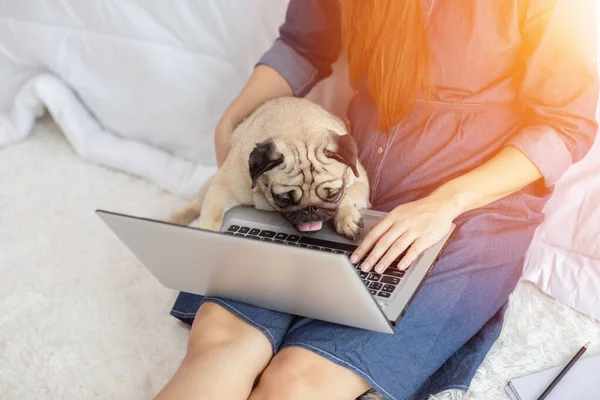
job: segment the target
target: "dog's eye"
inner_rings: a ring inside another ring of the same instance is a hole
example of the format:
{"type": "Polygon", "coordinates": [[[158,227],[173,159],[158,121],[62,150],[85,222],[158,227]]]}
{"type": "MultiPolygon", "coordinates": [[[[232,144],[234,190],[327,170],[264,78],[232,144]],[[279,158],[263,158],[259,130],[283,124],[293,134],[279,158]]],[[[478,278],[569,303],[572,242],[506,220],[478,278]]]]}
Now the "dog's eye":
{"type": "Polygon", "coordinates": [[[290,205],[294,202],[293,194],[293,190],[282,194],[278,194],[273,196],[278,206],[282,208],[288,207],[290,205]]]}
{"type": "Polygon", "coordinates": [[[335,202],[338,201],[341,196],[342,192],[342,190],[340,189],[329,189],[328,192],[327,201],[331,202],[335,202]]]}

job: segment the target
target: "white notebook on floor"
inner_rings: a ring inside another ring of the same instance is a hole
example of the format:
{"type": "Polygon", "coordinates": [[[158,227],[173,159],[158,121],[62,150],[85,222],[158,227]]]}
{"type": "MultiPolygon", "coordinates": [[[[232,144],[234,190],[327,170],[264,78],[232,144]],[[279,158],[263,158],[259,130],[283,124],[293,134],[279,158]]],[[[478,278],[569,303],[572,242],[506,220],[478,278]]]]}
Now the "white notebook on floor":
{"type": "MultiPolygon", "coordinates": [[[[554,388],[545,400],[596,400],[600,399],[600,355],[580,359],[568,372],[554,388]]],[[[566,363],[565,364],[543,371],[535,373],[514,379],[506,387],[506,391],[512,400],[536,400],[546,388],[560,372],[566,363]]]]}

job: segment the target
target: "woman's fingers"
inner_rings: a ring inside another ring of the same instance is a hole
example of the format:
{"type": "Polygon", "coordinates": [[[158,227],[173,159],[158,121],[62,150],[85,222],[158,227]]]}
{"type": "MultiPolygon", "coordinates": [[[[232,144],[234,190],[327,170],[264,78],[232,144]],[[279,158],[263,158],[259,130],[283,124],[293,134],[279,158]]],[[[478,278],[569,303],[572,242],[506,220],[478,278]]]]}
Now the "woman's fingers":
{"type": "Polygon", "coordinates": [[[398,269],[404,270],[409,267],[417,258],[423,252],[429,247],[435,243],[430,236],[421,236],[412,244],[404,257],[399,261],[398,265],[398,269]]]}
{"type": "Polygon", "coordinates": [[[366,258],[361,265],[361,269],[365,272],[369,271],[375,266],[388,250],[401,235],[405,232],[405,228],[399,224],[393,224],[390,228],[383,236],[381,236],[366,258]]]}
{"type": "Polygon", "coordinates": [[[350,259],[352,263],[356,264],[356,263],[362,259],[388,230],[389,230],[393,223],[392,219],[388,215],[372,227],[370,231],[366,235],[361,243],[354,252],[350,259]]]}
{"type": "Polygon", "coordinates": [[[380,274],[384,272],[396,259],[396,258],[401,255],[419,236],[410,233],[406,232],[395,240],[392,245],[388,248],[384,255],[377,263],[375,267],[375,271],[380,274]]]}

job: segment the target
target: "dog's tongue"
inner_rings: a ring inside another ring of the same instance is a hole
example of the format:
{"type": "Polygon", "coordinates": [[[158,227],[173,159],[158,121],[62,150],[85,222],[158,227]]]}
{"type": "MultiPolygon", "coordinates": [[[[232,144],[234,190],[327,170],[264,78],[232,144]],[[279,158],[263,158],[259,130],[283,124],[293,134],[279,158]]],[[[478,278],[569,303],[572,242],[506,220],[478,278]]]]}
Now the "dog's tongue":
{"type": "Polygon", "coordinates": [[[298,225],[298,230],[303,232],[316,231],[320,230],[322,228],[323,222],[321,221],[313,221],[311,222],[298,225]]]}

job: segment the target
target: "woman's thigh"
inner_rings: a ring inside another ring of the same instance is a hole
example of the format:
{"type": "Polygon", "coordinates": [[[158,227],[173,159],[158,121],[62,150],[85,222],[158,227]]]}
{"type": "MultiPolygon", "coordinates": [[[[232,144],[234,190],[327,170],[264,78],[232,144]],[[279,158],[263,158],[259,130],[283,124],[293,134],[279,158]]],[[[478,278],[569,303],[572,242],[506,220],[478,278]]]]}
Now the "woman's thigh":
{"type": "Polygon", "coordinates": [[[171,311],[172,315],[186,323],[192,325],[196,318],[198,311],[203,305],[208,303],[218,305],[229,312],[240,320],[253,327],[264,335],[270,341],[273,355],[278,350],[284,336],[293,322],[298,317],[288,314],[262,308],[232,300],[207,296],[203,296],[182,292],[179,295],[171,311]]]}
{"type": "Polygon", "coordinates": [[[271,342],[267,336],[226,308],[214,302],[205,302],[199,309],[193,322],[188,340],[187,351],[187,357],[214,351],[219,349],[233,358],[237,358],[236,363],[244,358],[258,360],[263,369],[272,357],[273,349],[271,342]]]}
{"type": "Polygon", "coordinates": [[[165,399],[192,398],[215,399],[225,398],[232,399],[247,399],[257,378],[272,358],[273,350],[271,342],[264,333],[252,326],[232,312],[218,304],[206,302],[200,306],[195,316],[188,342],[186,355],[173,377],[155,399],[165,399]]]}

